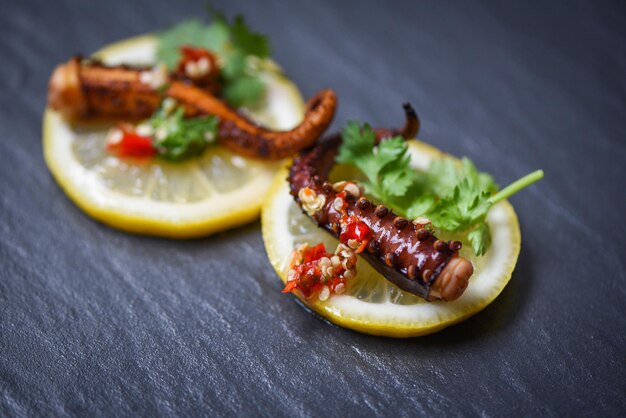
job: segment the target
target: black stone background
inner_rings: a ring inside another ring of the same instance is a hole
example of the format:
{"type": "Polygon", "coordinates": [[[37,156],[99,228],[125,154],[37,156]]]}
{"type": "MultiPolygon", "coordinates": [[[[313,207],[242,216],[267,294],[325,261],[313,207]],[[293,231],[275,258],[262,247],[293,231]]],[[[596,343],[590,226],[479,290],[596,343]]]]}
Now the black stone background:
{"type": "Polygon", "coordinates": [[[333,128],[338,129],[350,118],[387,126],[399,122],[401,102],[410,99],[423,119],[421,138],[456,155],[467,155],[503,185],[537,168],[544,168],[547,178],[511,200],[519,213],[524,243],[512,281],[492,305],[468,321],[422,339],[394,340],[362,335],[324,323],[285,295],[265,255],[258,222],[205,239],[183,242],[127,235],[92,221],[64,196],[43,163],[40,131],[48,78],[54,66],[77,52],[87,53],[116,40],[163,27],[205,12],[203,2],[181,1],[0,1],[0,416],[71,415],[108,416],[202,415],[275,416],[396,416],[425,415],[625,416],[626,298],[624,275],[626,150],[626,4],[618,1],[558,2],[531,1],[479,2],[220,1],[215,4],[230,15],[242,11],[252,25],[270,36],[275,57],[307,97],[323,86],[335,88],[341,100],[333,128]]]}

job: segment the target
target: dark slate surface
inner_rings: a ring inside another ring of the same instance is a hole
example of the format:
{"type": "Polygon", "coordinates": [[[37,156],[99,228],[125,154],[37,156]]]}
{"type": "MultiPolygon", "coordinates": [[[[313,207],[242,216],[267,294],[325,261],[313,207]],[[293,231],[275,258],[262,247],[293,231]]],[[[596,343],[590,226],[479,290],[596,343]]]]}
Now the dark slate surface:
{"type": "Polygon", "coordinates": [[[77,52],[89,52],[115,40],[158,28],[204,12],[201,3],[165,1],[122,2],[2,1],[0,5],[0,403],[0,416],[63,415],[118,416],[149,415],[337,416],[352,415],[626,415],[626,316],[624,264],[626,195],[626,10],[623,2],[585,2],[429,3],[269,2],[224,1],[217,5],[229,13],[244,12],[253,26],[271,35],[275,56],[307,95],[324,86],[335,87],[341,99],[335,129],[351,117],[380,125],[398,122],[400,102],[410,99],[423,118],[422,138],[444,149],[471,158],[504,184],[536,168],[545,168],[547,179],[512,200],[522,221],[523,249],[512,281],[495,303],[468,321],[428,337],[401,341],[364,336],[328,325],[279,292],[282,287],[265,257],[258,223],[198,241],[180,242],[126,235],[96,223],[80,212],[61,192],[43,164],[40,133],[47,79],[54,65],[77,52]]]}

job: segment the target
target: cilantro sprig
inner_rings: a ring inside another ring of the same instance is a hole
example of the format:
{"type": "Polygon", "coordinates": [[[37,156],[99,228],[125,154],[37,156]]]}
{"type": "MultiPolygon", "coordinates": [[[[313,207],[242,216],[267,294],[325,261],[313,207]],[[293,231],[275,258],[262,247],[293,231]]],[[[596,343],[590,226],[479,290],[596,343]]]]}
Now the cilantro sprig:
{"type": "Polygon", "coordinates": [[[215,142],[217,135],[218,119],[214,116],[203,116],[185,119],[183,106],[178,106],[174,100],[167,97],[162,103],[159,109],[149,119],[143,122],[152,128],[154,140],[154,144],[158,151],[159,156],[170,161],[180,161],[200,154],[211,144],[215,142]]]}
{"type": "Polygon", "coordinates": [[[236,107],[246,106],[251,107],[258,105],[265,92],[265,86],[261,79],[259,61],[269,56],[270,50],[268,39],[263,35],[255,32],[250,29],[241,15],[236,15],[231,23],[222,13],[210,10],[213,19],[210,25],[206,25],[198,20],[191,20],[183,22],[158,34],[158,43],[156,55],[158,61],[162,61],[171,69],[175,67],[180,57],[180,46],[187,45],[205,48],[218,55],[223,85],[222,93],[224,98],[231,106],[236,107]]]}
{"type": "Polygon", "coordinates": [[[448,156],[433,160],[426,171],[422,172],[415,171],[410,165],[410,156],[405,140],[399,136],[383,140],[375,147],[375,134],[368,124],[361,126],[355,122],[349,122],[342,133],[343,141],[337,158],[337,162],[351,165],[360,170],[366,179],[363,183],[366,192],[376,200],[383,202],[399,214],[413,218],[424,216],[430,219],[434,227],[440,230],[451,232],[465,232],[476,255],[483,255],[491,244],[491,235],[486,220],[487,213],[494,204],[509,197],[543,177],[543,171],[538,170],[520,179],[498,192],[498,187],[491,175],[478,171],[472,161],[465,157],[459,162],[448,156]]]}

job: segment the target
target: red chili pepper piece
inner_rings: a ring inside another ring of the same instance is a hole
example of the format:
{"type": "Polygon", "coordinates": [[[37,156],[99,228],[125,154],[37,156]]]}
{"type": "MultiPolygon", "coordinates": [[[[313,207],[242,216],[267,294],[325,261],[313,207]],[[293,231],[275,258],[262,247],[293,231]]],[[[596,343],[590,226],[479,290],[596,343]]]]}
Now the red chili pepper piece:
{"type": "Polygon", "coordinates": [[[133,129],[132,125],[120,123],[118,128],[122,135],[120,140],[112,143],[107,143],[107,150],[112,153],[120,157],[147,157],[154,156],[159,151],[154,147],[152,138],[147,136],[138,135],[133,129]]]}
{"type": "Polygon", "coordinates": [[[118,156],[125,157],[146,157],[155,155],[157,153],[157,149],[153,145],[152,139],[149,137],[142,136],[132,133],[125,132],[120,142],[115,147],[118,156]]]}
{"type": "Polygon", "coordinates": [[[298,280],[294,279],[287,282],[283,290],[282,291],[283,293],[287,293],[291,292],[296,289],[296,288],[298,284],[298,280]]]}
{"type": "Polygon", "coordinates": [[[327,255],[324,243],[320,243],[315,246],[307,249],[303,253],[304,259],[303,264],[306,264],[312,261],[315,261],[327,255]]]}
{"type": "Polygon", "coordinates": [[[186,64],[193,62],[197,62],[204,58],[208,59],[209,66],[209,72],[201,77],[211,76],[211,78],[216,74],[217,62],[216,56],[209,51],[203,48],[190,46],[191,45],[185,45],[180,47],[181,56],[177,68],[177,72],[184,74],[186,73],[185,68],[186,64]]]}
{"type": "Polygon", "coordinates": [[[303,251],[303,259],[301,264],[291,267],[295,274],[293,279],[287,282],[282,292],[287,293],[291,292],[297,289],[300,290],[305,297],[309,297],[314,293],[320,290],[324,286],[320,281],[322,276],[319,265],[318,260],[324,257],[331,257],[332,254],[327,253],[324,244],[320,243],[313,247],[308,248],[303,251]]]}
{"type": "Polygon", "coordinates": [[[370,229],[367,224],[361,221],[355,221],[348,223],[340,235],[340,241],[345,244],[348,240],[353,239],[357,240],[358,242],[362,242],[368,238],[370,233],[370,229]]]}

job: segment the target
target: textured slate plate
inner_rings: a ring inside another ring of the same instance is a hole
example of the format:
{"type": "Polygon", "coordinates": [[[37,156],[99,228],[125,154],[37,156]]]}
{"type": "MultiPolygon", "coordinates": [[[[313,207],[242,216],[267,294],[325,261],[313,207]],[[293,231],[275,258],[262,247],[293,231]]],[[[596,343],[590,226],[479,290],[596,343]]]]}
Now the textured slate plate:
{"type": "Polygon", "coordinates": [[[0,415],[309,415],[625,415],[626,297],[624,278],[626,149],[626,12],[623,2],[551,4],[524,2],[506,4],[435,3],[261,2],[223,1],[216,5],[230,14],[243,11],[253,25],[271,36],[276,58],[308,96],[321,87],[334,86],[342,100],[334,129],[353,118],[380,125],[398,122],[401,101],[411,100],[424,120],[421,137],[442,149],[470,157],[504,184],[536,168],[545,168],[547,178],[513,200],[521,220],[524,246],[512,282],[492,306],[470,320],[429,337],[400,341],[364,336],[328,325],[279,292],[281,286],[264,254],[258,223],[203,240],[180,242],[131,236],[107,228],[87,218],[61,192],[45,168],[42,157],[40,127],[48,77],[54,65],[77,52],[89,52],[115,40],[162,27],[203,12],[202,6],[189,2],[154,1],[110,2],[2,2],[0,17],[0,293],[0,415]]]}

